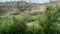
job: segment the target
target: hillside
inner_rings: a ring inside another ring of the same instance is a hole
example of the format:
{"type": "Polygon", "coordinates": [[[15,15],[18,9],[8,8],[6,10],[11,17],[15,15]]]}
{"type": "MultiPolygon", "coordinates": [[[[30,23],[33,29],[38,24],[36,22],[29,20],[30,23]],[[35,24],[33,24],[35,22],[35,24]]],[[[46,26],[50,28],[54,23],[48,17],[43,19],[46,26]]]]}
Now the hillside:
{"type": "Polygon", "coordinates": [[[36,8],[39,9],[39,6],[37,4],[31,4],[24,1],[17,1],[17,2],[5,2],[5,3],[2,3],[0,4],[0,11],[2,13],[1,11],[3,11],[3,13],[10,14],[10,13],[16,13],[19,14],[20,12],[23,12],[27,10],[33,10],[33,9],[36,9],[36,8]],[[3,10],[4,10],[4,11],[3,10]]]}
{"type": "Polygon", "coordinates": [[[59,6],[60,1],[55,1],[51,3],[38,4],[38,6],[36,2],[35,4],[33,3],[28,3],[24,1],[14,1],[12,2],[6,2],[4,3],[0,2],[0,9],[6,10],[9,11],[19,11],[27,9],[29,7],[34,7],[32,6],[37,7],[35,6],[39,7],[40,10],[43,11],[45,7],[46,4],[51,4],[55,5],[58,4],[59,6]]]}
{"type": "Polygon", "coordinates": [[[10,2],[0,3],[0,34],[60,34],[60,5],[59,7],[60,3],[59,5],[60,1],[53,2],[49,3],[51,2],[43,4],[32,3],[28,3],[24,1],[15,1],[17,2],[13,1],[15,2],[10,2]]]}

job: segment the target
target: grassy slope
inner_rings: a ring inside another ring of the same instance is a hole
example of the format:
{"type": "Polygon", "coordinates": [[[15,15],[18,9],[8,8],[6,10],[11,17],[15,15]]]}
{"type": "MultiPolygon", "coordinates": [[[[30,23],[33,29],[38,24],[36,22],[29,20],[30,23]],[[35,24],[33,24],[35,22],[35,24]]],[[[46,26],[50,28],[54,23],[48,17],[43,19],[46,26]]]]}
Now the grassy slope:
{"type": "MultiPolygon", "coordinates": [[[[17,12],[10,12],[5,14],[4,13],[4,17],[3,15],[1,16],[0,17],[1,17],[0,22],[1,23],[0,26],[2,26],[1,29],[8,29],[9,27],[9,26],[13,25],[13,16],[16,16],[15,17],[16,20],[23,19],[25,16],[27,20],[29,20],[26,24],[30,24],[31,27],[31,22],[33,26],[33,24],[37,22],[36,21],[38,15],[32,15],[34,16],[29,15],[30,13],[39,12],[40,12],[40,10],[36,8],[31,8],[29,9],[28,9],[23,12],[18,12],[17,13],[21,13],[16,15],[15,15],[16,13],[17,12]],[[23,17],[23,18],[22,19],[22,17],[23,17]],[[33,20],[34,21],[32,21],[32,20],[33,20]]],[[[38,24],[38,23],[34,26],[40,26],[38,24]]],[[[28,26],[30,26],[28,25],[26,25],[28,26]]],[[[35,28],[36,28],[37,27],[35,27],[35,28]]]]}

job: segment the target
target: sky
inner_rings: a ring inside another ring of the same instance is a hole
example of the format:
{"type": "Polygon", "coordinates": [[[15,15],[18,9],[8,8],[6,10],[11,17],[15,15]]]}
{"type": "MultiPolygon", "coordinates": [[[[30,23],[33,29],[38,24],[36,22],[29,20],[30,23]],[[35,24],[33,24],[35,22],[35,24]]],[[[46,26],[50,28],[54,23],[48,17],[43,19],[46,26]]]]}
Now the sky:
{"type": "Polygon", "coordinates": [[[43,3],[51,1],[49,0],[0,0],[0,2],[5,2],[9,1],[7,2],[12,1],[25,1],[29,3],[29,2],[34,3],[32,2],[37,3],[43,3]]]}

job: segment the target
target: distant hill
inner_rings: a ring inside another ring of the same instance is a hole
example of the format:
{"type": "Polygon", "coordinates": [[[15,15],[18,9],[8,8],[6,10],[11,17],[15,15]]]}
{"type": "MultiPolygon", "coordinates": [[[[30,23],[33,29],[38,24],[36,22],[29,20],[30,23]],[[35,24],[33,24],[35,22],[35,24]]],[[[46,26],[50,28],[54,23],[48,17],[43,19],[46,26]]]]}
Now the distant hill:
{"type": "Polygon", "coordinates": [[[27,2],[23,1],[18,1],[16,2],[10,2],[0,3],[0,9],[2,9],[8,11],[21,11],[25,9],[30,6],[27,2]]]}
{"type": "Polygon", "coordinates": [[[37,6],[37,3],[28,3],[24,1],[17,1],[13,2],[6,2],[4,3],[0,2],[0,9],[4,10],[8,12],[15,11],[23,11],[29,8],[29,7],[33,7],[34,5],[34,7],[38,6],[38,8],[42,11],[44,11],[45,5],[48,4],[52,4],[57,5],[55,4],[60,4],[60,1],[55,1],[51,3],[39,4],[37,6]]]}

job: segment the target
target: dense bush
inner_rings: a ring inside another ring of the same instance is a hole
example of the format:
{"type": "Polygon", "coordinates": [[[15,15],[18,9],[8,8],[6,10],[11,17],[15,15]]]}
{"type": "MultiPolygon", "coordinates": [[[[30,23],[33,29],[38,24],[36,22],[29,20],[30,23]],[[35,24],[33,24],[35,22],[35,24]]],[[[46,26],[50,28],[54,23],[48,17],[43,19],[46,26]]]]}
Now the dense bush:
{"type": "Polygon", "coordinates": [[[59,16],[60,15],[60,10],[59,9],[60,9],[60,7],[58,6],[49,5],[50,6],[46,5],[46,9],[45,11],[44,14],[39,15],[37,17],[35,16],[34,18],[33,16],[21,16],[19,15],[19,16],[16,16],[16,14],[19,14],[19,13],[15,13],[13,14],[14,16],[12,16],[11,15],[7,17],[2,17],[0,16],[0,34],[60,34],[60,16],[59,16]],[[36,21],[38,21],[36,22],[36,21]],[[37,23],[38,22],[38,23],[37,23]]]}
{"type": "Polygon", "coordinates": [[[10,31],[10,26],[14,25],[13,24],[13,20],[12,17],[3,17],[5,16],[1,17],[0,15],[0,34],[8,34],[9,29],[10,31]]]}
{"type": "Polygon", "coordinates": [[[13,22],[14,22],[12,27],[10,29],[9,33],[14,34],[23,34],[27,32],[25,32],[27,28],[25,21],[23,20],[25,19],[17,20],[13,17],[13,22]]]}
{"type": "Polygon", "coordinates": [[[20,20],[15,19],[15,17],[11,16],[7,17],[6,19],[6,17],[0,18],[0,34],[22,34],[26,33],[27,28],[26,23],[24,19],[25,18],[21,18],[20,20]]]}
{"type": "Polygon", "coordinates": [[[44,14],[40,15],[37,20],[38,20],[38,21],[43,28],[46,28],[44,30],[45,34],[57,34],[58,29],[57,31],[58,24],[59,22],[57,21],[60,21],[56,19],[60,16],[58,15],[60,11],[59,8],[59,6],[55,6],[51,5],[47,6],[49,5],[46,5],[46,12],[45,10],[44,14]]]}

